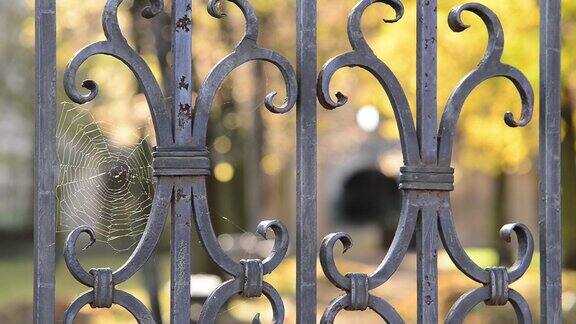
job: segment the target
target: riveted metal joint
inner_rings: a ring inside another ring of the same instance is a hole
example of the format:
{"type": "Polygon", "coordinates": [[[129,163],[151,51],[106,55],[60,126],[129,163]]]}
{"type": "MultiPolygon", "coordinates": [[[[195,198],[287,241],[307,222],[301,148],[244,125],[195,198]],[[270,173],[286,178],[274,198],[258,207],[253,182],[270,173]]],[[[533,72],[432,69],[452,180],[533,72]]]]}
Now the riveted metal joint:
{"type": "Polygon", "coordinates": [[[450,191],[454,190],[454,169],[450,167],[422,166],[405,166],[401,168],[399,188],[405,190],[423,190],[446,191],[450,191]]]}
{"type": "Polygon", "coordinates": [[[97,268],[89,270],[94,279],[93,284],[93,296],[94,294],[93,302],[90,304],[92,308],[109,308],[112,306],[114,297],[114,291],[113,274],[111,268],[97,268]]]}
{"type": "Polygon", "coordinates": [[[485,302],[488,305],[500,305],[498,306],[504,305],[508,302],[509,296],[509,278],[507,270],[505,267],[495,267],[487,269],[490,275],[490,281],[489,285],[490,289],[490,299],[485,302]]]}
{"type": "Polygon", "coordinates": [[[208,149],[202,148],[180,147],[167,147],[163,148],[159,147],[154,147],[152,167],[153,171],[153,175],[157,177],[162,176],[206,176],[210,175],[210,170],[211,166],[208,149]]]}
{"type": "Polygon", "coordinates": [[[261,260],[257,259],[248,259],[246,260],[241,260],[240,263],[243,268],[243,283],[242,296],[247,298],[258,297],[262,296],[263,288],[263,264],[261,260]]]}
{"type": "Polygon", "coordinates": [[[368,308],[369,294],[369,280],[367,274],[359,273],[349,273],[345,276],[350,279],[350,289],[349,293],[350,299],[350,303],[346,310],[353,311],[363,311],[368,308]]]}

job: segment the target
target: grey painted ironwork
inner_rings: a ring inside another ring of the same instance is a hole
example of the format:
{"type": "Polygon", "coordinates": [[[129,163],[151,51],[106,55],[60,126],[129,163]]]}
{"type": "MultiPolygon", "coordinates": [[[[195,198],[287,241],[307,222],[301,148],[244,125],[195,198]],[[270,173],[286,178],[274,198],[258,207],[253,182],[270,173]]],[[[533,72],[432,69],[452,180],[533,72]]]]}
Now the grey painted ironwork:
{"type": "MultiPolygon", "coordinates": [[[[170,323],[183,323],[190,320],[190,276],[191,272],[192,206],[191,200],[192,194],[192,184],[194,172],[190,175],[190,170],[198,170],[206,175],[211,161],[203,154],[189,154],[185,148],[190,146],[192,139],[192,45],[191,27],[192,23],[192,0],[177,0],[172,2],[172,108],[174,136],[174,144],[179,147],[166,155],[157,147],[154,161],[167,161],[168,173],[175,177],[172,201],[172,212],[170,248],[171,265],[170,279],[170,323]]],[[[160,171],[155,165],[153,170],[160,171]]]]}
{"type": "Polygon", "coordinates": [[[333,109],[346,103],[347,97],[341,93],[336,94],[336,102],[330,97],[329,88],[331,78],[341,67],[360,67],[371,73],[380,83],[390,99],[398,127],[405,165],[401,170],[400,187],[403,191],[401,216],[393,242],[383,261],[373,274],[341,274],[336,267],[333,250],[337,241],[341,241],[345,251],[352,247],[352,240],[347,233],[337,233],[326,236],[321,246],[320,259],[325,274],[332,283],[346,293],[332,302],[324,312],[321,323],[332,323],[339,310],[364,310],[369,307],[390,323],[404,322],[392,306],[369,292],[382,285],[393,275],[406,253],[412,234],[416,233],[418,244],[418,323],[434,323],[438,321],[437,263],[437,244],[439,236],[450,257],[460,271],[483,286],[463,295],[452,307],[446,319],[446,323],[461,323],[472,308],[482,302],[491,305],[513,304],[520,323],[531,323],[531,313],[524,298],[508,286],[522,276],[528,268],[533,254],[533,239],[527,227],[521,224],[511,224],[503,227],[500,234],[509,243],[513,232],[517,237],[519,245],[518,261],[509,269],[501,267],[482,269],[471,260],[459,242],[453,221],[449,192],[453,190],[452,149],[458,118],[465,100],[474,88],[484,81],[496,77],[505,77],[515,85],[522,100],[522,112],[518,121],[510,111],[505,114],[504,122],[511,127],[525,126],[532,117],[534,96],[530,83],[520,71],[500,61],[504,44],[503,29],[496,15],[486,6],[476,3],[468,3],[455,8],[450,12],[448,23],[453,32],[461,32],[470,27],[461,20],[462,11],[469,11],[479,16],[487,27],[489,35],[488,48],[480,64],[460,82],[448,100],[438,130],[436,115],[436,54],[437,50],[436,1],[418,1],[418,60],[417,123],[415,127],[407,99],[397,79],[385,63],[378,59],[367,44],[360,29],[360,20],[365,8],[379,1],[395,9],[396,17],[385,21],[392,24],[403,17],[403,4],[398,0],[360,0],[353,9],[348,19],[348,37],[353,50],[329,60],[321,70],[318,82],[320,101],[326,108],[333,109]]]}
{"type": "MultiPolygon", "coordinates": [[[[248,0],[227,0],[239,8],[246,21],[245,34],[232,52],[215,65],[202,84],[196,99],[192,104],[192,0],[172,0],[172,60],[171,95],[166,97],[147,64],[125,39],[118,23],[117,10],[124,0],[106,0],[102,20],[106,40],[90,44],[75,55],[64,72],[64,90],[74,102],[81,104],[94,100],[98,93],[96,81],[86,80],[80,85],[88,91],[85,95],[76,87],[76,76],[83,63],[94,55],[111,55],[130,68],[143,90],[149,106],[157,142],[153,155],[153,175],[156,179],[154,199],[144,233],[129,259],[116,271],[106,267],[85,270],[78,260],[77,243],[81,235],[88,235],[91,246],[95,241],[95,231],[89,226],[80,226],[69,234],[64,249],[65,262],[72,276],[90,289],[72,302],[64,314],[64,322],[71,324],[82,307],[107,308],[117,304],[129,311],[139,323],[154,323],[154,318],[143,303],[116,286],[133,277],[147,261],[155,249],[171,209],[171,323],[189,323],[190,317],[191,224],[193,220],[207,254],[217,266],[232,277],[216,289],[207,299],[200,314],[199,323],[214,323],[225,304],[232,297],[254,298],[264,295],[272,306],[274,323],[283,323],[285,310],[281,296],[265,279],[282,262],[288,250],[289,234],[286,226],[277,220],[262,221],[255,231],[266,240],[273,231],[275,245],[267,258],[235,261],[220,247],[211,222],[206,186],[211,166],[206,140],[210,112],[219,87],[236,68],[250,61],[266,61],[276,66],[284,78],[287,99],[280,105],[274,104],[276,91],[266,96],[265,107],[273,113],[285,113],[297,105],[297,193],[296,242],[297,270],[297,323],[315,323],[317,303],[316,263],[318,252],[322,269],[330,282],[344,292],[326,307],[320,323],[332,323],[340,311],[373,310],[389,323],[403,323],[402,319],[393,306],[371,292],[384,284],[394,275],[407,252],[411,237],[417,237],[418,323],[438,323],[437,249],[440,241],[459,270],[480,286],[458,298],[448,313],[445,323],[462,323],[468,312],[482,302],[490,306],[511,303],[520,323],[532,323],[531,311],[523,297],[509,286],[523,276],[532,260],[534,244],[530,230],[523,224],[509,224],[502,227],[500,237],[509,243],[514,233],[518,242],[517,261],[509,268],[499,266],[483,269],[472,261],[460,243],[453,219],[450,194],[454,187],[454,170],[451,166],[456,127],[465,100],[481,82],[502,76],[514,84],[522,101],[520,118],[505,112],[504,121],[510,127],[523,127],[532,119],[534,96],[531,85],[519,70],[500,61],[504,46],[504,31],[497,16],[486,6],[476,3],[467,3],[452,9],[447,22],[454,32],[462,32],[468,28],[460,16],[466,10],[482,18],[489,35],[486,53],[476,68],[463,78],[447,101],[438,126],[437,77],[437,0],[417,0],[417,78],[416,119],[412,114],[408,100],[398,79],[387,65],[374,54],[360,29],[363,12],[374,3],[384,3],[394,9],[396,16],[384,21],[393,24],[405,15],[401,0],[360,0],[349,14],[347,33],[352,50],[328,60],[317,76],[317,13],[316,0],[298,0],[296,23],[296,73],[286,58],[269,49],[258,46],[259,20],[248,0]],[[389,251],[373,273],[340,273],[335,261],[335,246],[340,242],[346,251],[352,247],[352,237],[343,232],[326,235],[317,252],[316,197],[317,99],[327,110],[344,106],[349,98],[339,92],[332,99],[329,87],[333,74],[345,67],[359,67],[374,75],[390,99],[399,131],[404,161],[400,176],[402,207],[399,223],[389,251]]],[[[560,79],[560,0],[542,0],[540,156],[540,230],[542,275],[541,302],[543,324],[561,322],[560,193],[560,79]]],[[[55,84],[55,0],[37,0],[37,105],[35,233],[35,323],[54,323],[55,201],[55,132],[56,127],[55,84]]],[[[141,14],[149,20],[165,9],[162,0],[151,0],[141,14]]],[[[226,17],[219,0],[209,0],[208,13],[218,19],[226,17]]],[[[260,323],[260,316],[256,313],[252,323],[260,323]]]]}
{"type": "Polygon", "coordinates": [[[55,314],[55,281],[56,221],[56,172],[57,168],[56,143],[57,116],[56,111],[56,15],[55,0],[36,0],[35,8],[36,50],[36,109],[34,169],[35,179],[34,214],[34,324],[54,322],[55,314]]]}
{"type": "MultiPolygon", "coordinates": [[[[422,162],[426,165],[436,165],[438,160],[437,153],[437,42],[437,0],[417,1],[417,91],[416,124],[422,162]]],[[[420,212],[416,230],[417,254],[417,317],[419,323],[433,323],[438,321],[438,286],[437,279],[438,275],[437,264],[438,233],[436,223],[436,213],[433,206],[432,208],[423,208],[420,212]]],[[[452,172],[448,172],[450,177],[452,172]]]]}
{"type": "MultiPolygon", "coordinates": [[[[131,278],[147,261],[159,240],[170,204],[172,210],[171,257],[171,322],[181,324],[190,320],[190,271],[191,263],[190,248],[192,212],[203,244],[213,261],[234,277],[215,290],[206,303],[200,317],[200,323],[213,323],[222,305],[234,295],[240,293],[246,297],[267,296],[273,306],[275,322],[281,322],[285,316],[281,298],[274,288],[262,280],[264,275],[272,272],[285,256],[288,248],[288,233],[286,227],[278,221],[264,221],[258,227],[257,232],[266,239],[268,228],[274,232],[275,243],[271,256],[264,260],[246,260],[236,263],[226,255],[219,245],[211,224],[206,195],[206,178],[210,173],[210,162],[206,144],[208,117],[215,94],[223,81],[235,68],[249,61],[258,60],[270,62],[278,67],[286,82],[287,100],[280,107],[274,104],[275,91],[266,97],[265,105],[273,113],[285,113],[295,105],[297,89],[295,73],[288,61],[277,53],[257,46],[258,24],[256,14],[248,2],[244,0],[230,1],[240,8],[246,18],[246,33],[234,51],[215,66],[201,87],[193,111],[191,88],[191,1],[179,0],[173,2],[173,114],[167,107],[158,83],[144,61],[128,44],[119,27],[117,13],[121,0],[107,0],[103,16],[103,27],[107,40],[92,44],[83,49],[71,60],[64,74],[64,86],[67,94],[74,101],[82,104],[94,99],[98,92],[98,85],[92,80],[83,81],[82,86],[90,91],[87,95],[81,94],[74,84],[79,67],[90,57],[99,54],[110,55],[120,60],[130,68],[143,89],[149,105],[157,139],[157,146],[154,151],[153,173],[157,180],[152,210],[142,238],[129,260],[119,269],[113,272],[108,268],[84,270],[78,260],[75,249],[77,240],[82,233],[88,234],[93,244],[95,240],[93,228],[82,226],[71,232],[66,242],[65,255],[66,264],[76,280],[91,288],[70,305],[65,315],[65,323],[71,323],[80,309],[87,303],[96,308],[108,308],[116,304],[128,309],[141,324],[153,322],[152,316],[143,304],[128,293],[116,289],[116,285],[131,278]]],[[[152,18],[164,9],[162,1],[153,1],[141,14],[146,18],[152,18]]],[[[226,15],[219,11],[217,0],[208,3],[208,12],[218,19],[226,15]]]]}
{"type": "MultiPolygon", "coordinates": [[[[269,257],[263,260],[252,259],[235,262],[221,249],[212,226],[208,206],[205,177],[199,177],[194,180],[192,189],[194,213],[198,232],[202,243],[211,259],[224,271],[234,277],[217,288],[208,298],[204,305],[199,318],[199,323],[214,323],[218,314],[223,306],[229,299],[238,294],[246,298],[266,296],[272,306],[274,323],[282,323],[284,319],[284,305],[278,292],[264,280],[264,276],[272,272],[280,263],[287,253],[289,240],[287,228],[280,222],[275,220],[261,222],[257,228],[257,233],[267,240],[269,228],[274,232],[274,246],[269,257]]],[[[278,106],[273,102],[277,92],[272,92],[266,96],[265,105],[268,110],[274,113],[286,113],[296,104],[297,85],[295,73],[291,65],[283,56],[271,50],[259,47],[257,43],[259,30],[258,20],[255,11],[247,0],[228,0],[242,10],[246,23],[245,33],[233,52],[221,60],[212,70],[201,86],[195,105],[195,111],[192,130],[193,147],[205,148],[209,114],[216,92],[226,77],[238,67],[245,63],[256,60],[270,62],[278,68],[284,78],[287,95],[285,102],[278,106]]],[[[225,18],[225,13],[221,11],[219,0],[211,0],[208,4],[208,12],[215,18],[225,18]]],[[[259,314],[256,314],[252,323],[260,323],[259,314]]]]}
{"type": "MultiPolygon", "coordinates": [[[[76,244],[80,235],[84,233],[90,237],[91,243],[86,248],[95,242],[95,232],[90,226],[81,226],[72,231],[67,238],[64,253],[67,267],[77,281],[92,289],[77,298],[67,309],[64,318],[64,323],[72,323],[79,310],[88,303],[95,308],[108,308],[115,304],[120,305],[132,313],[139,323],[154,323],[153,318],[149,310],[137,299],[131,295],[116,288],[117,285],[133,277],[149,259],[158,242],[165,223],[174,187],[176,183],[175,178],[170,176],[169,170],[159,176],[155,189],[154,201],[146,227],[139,243],[126,263],[114,272],[106,268],[93,269],[86,271],[79,262],[76,251],[76,244]]],[[[105,5],[102,20],[106,40],[94,43],[79,51],[69,63],[64,74],[64,88],[67,94],[74,102],[82,104],[94,99],[99,91],[95,81],[85,80],[81,85],[90,92],[84,96],[76,87],[75,83],[78,70],[87,59],[98,54],[111,56],[121,61],[130,68],[141,86],[148,102],[155,128],[158,148],[175,147],[170,114],[166,107],[160,87],[147,64],[130,46],[122,34],[118,21],[118,8],[123,0],[108,0],[105,5]]],[[[163,2],[155,0],[141,12],[145,18],[152,18],[163,10],[163,2]]]]}
{"type": "Polygon", "coordinates": [[[297,107],[297,127],[296,134],[297,138],[296,167],[296,247],[297,271],[296,276],[297,322],[304,324],[316,323],[317,285],[316,281],[317,263],[317,183],[317,98],[316,88],[317,66],[317,0],[297,0],[296,27],[296,66],[299,89],[297,107]]]}
{"type": "Polygon", "coordinates": [[[562,312],[561,297],[562,291],[561,214],[560,210],[561,184],[560,164],[561,160],[561,103],[560,64],[561,42],[560,34],[561,18],[561,0],[543,0],[539,2],[541,7],[540,64],[540,181],[539,206],[541,283],[541,323],[560,323],[562,319],[562,312]]]}
{"type": "Polygon", "coordinates": [[[187,171],[191,169],[206,170],[210,164],[209,159],[201,155],[197,156],[193,154],[189,157],[187,151],[180,148],[190,147],[192,139],[192,88],[191,84],[192,76],[192,43],[191,31],[192,19],[192,5],[191,0],[174,0],[172,4],[172,59],[173,63],[172,72],[172,104],[174,139],[175,145],[182,147],[166,154],[157,148],[155,154],[155,162],[167,162],[161,168],[155,164],[153,168],[156,172],[167,171],[167,175],[174,176],[174,188],[172,200],[171,239],[171,278],[170,282],[171,318],[171,323],[182,323],[190,320],[190,296],[191,254],[192,208],[191,201],[193,177],[187,171]],[[186,152],[185,156],[174,157],[175,152],[186,152]]]}

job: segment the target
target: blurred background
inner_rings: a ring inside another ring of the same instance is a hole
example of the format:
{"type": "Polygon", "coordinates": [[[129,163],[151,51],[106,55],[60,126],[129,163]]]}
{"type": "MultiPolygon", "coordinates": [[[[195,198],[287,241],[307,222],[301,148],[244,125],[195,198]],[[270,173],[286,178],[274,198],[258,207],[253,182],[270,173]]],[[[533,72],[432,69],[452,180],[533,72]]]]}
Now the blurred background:
{"type": "MultiPolygon", "coordinates": [[[[97,55],[82,67],[79,78],[90,77],[100,84],[100,93],[94,102],[78,107],[64,95],[61,77],[67,62],[86,44],[104,39],[100,18],[105,1],[58,0],[58,85],[59,117],[58,250],[70,229],[86,223],[96,229],[99,243],[81,254],[84,267],[118,267],[128,258],[143,231],[150,208],[153,189],[150,151],[155,141],[146,101],[129,69],[112,58],[97,55]]],[[[208,188],[212,219],[222,248],[236,259],[265,257],[272,246],[253,234],[260,219],[281,219],[295,236],[295,112],[275,116],[262,107],[265,95],[272,90],[285,94],[280,73],[268,63],[249,63],[233,72],[219,91],[211,116],[209,142],[214,168],[208,188]]],[[[398,134],[389,101],[377,82],[365,70],[349,69],[336,73],[331,92],[341,91],[351,98],[346,106],[331,112],[319,108],[318,239],[334,231],[348,231],[356,244],[338,263],[341,270],[371,273],[383,258],[391,242],[398,220],[400,195],[396,184],[402,160],[398,134]]],[[[494,79],[478,87],[465,104],[460,120],[455,148],[456,188],[452,196],[459,237],[474,260],[483,266],[512,264],[516,243],[506,244],[497,236],[501,226],[510,222],[524,222],[538,239],[537,198],[538,106],[529,127],[512,130],[503,123],[504,111],[519,111],[520,99],[511,83],[494,79]]],[[[0,1],[0,135],[0,323],[32,323],[33,260],[32,255],[33,189],[32,164],[34,127],[34,1],[0,1]]],[[[576,10],[576,3],[564,0],[562,81],[563,215],[565,265],[563,307],[566,323],[576,322],[576,222],[576,130],[574,114],[576,104],[576,10]]],[[[373,5],[363,17],[363,30],[374,52],[390,66],[401,82],[411,104],[415,106],[416,65],[415,0],[405,0],[405,17],[394,25],[381,22],[394,14],[386,5],[373,5]]],[[[478,64],[486,47],[487,33],[480,19],[466,12],[463,19],[473,27],[460,34],[451,32],[446,21],[449,10],[463,1],[439,0],[439,110],[460,79],[478,64]]],[[[480,0],[499,15],[507,37],[503,61],[519,68],[530,80],[538,96],[539,1],[480,0]]],[[[195,92],[213,65],[233,49],[245,30],[241,12],[228,2],[223,4],[228,16],[220,21],[208,15],[205,0],[193,2],[193,59],[195,92]]],[[[170,1],[164,13],[148,21],[139,14],[146,1],[125,1],[120,8],[120,23],[125,36],[149,64],[164,88],[169,88],[170,54],[170,1]]],[[[169,318],[169,223],[151,263],[121,287],[142,299],[165,324],[169,318]]],[[[295,63],[295,0],[251,0],[261,20],[260,45],[276,50],[295,63]]],[[[347,16],[355,2],[319,0],[318,65],[350,49],[345,30],[347,16]]],[[[389,301],[409,324],[416,321],[416,259],[412,247],[395,276],[373,292],[389,301]]],[[[204,299],[226,277],[206,256],[196,236],[194,240],[192,298],[193,323],[204,299]]],[[[442,250],[439,254],[439,308],[442,319],[456,299],[477,285],[459,272],[442,250]]],[[[293,238],[288,258],[267,278],[282,294],[287,312],[286,323],[295,323],[295,262],[293,238]]],[[[218,316],[221,323],[247,323],[259,311],[264,322],[271,319],[271,308],[264,299],[245,300],[233,299],[218,316]]],[[[72,278],[58,252],[57,304],[60,320],[67,305],[85,289],[72,278]]],[[[513,286],[528,299],[536,320],[539,312],[538,253],[529,272],[513,286]]],[[[93,310],[85,306],[77,323],[133,323],[129,313],[115,306],[110,310],[93,310]]],[[[516,320],[511,306],[487,308],[481,304],[467,318],[468,323],[499,323],[516,320]]],[[[340,292],[325,279],[319,267],[318,315],[340,292]]],[[[338,323],[380,323],[374,312],[341,312],[338,323]]]]}

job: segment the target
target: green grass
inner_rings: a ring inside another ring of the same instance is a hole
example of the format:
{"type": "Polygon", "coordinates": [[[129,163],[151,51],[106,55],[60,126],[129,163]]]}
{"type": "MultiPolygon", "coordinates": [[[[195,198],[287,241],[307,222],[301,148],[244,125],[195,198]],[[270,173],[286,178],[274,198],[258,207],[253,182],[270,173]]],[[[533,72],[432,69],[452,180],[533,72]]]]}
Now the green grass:
{"type": "MultiPolygon", "coordinates": [[[[0,308],[13,303],[31,303],[33,296],[33,258],[20,257],[18,258],[4,259],[0,259],[0,295],[0,308]]],[[[70,297],[87,290],[87,287],[75,281],[68,271],[62,258],[57,262],[56,277],[56,288],[57,299],[69,299],[70,297]]],[[[86,269],[94,267],[110,267],[115,270],[126,261],[127,256],[118,254],[112,254],[108,256],[101,255],[97,256],[93,256],[83,261],[86,269]]],[[[138,290],[142,285],[142,281],[139,273],[132,279],[118,286],[125,290],[138,290]]],[[[167,262],[159,262],[163,267],[167,262]]]]}

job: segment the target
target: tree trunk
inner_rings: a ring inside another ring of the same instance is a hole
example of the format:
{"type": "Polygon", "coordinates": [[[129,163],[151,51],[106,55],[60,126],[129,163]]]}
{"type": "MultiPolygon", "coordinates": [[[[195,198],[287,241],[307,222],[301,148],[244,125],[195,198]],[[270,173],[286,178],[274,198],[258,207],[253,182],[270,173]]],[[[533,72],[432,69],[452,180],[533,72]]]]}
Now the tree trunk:
{"type": "Polygon", "coordinates": [[[262,216],[262,190],[261,163],[263,151],[263,125],[262,116],[260,111],[265,95],[266,88],[263,63],[257,61],[252,67],[251,71],[254,84],[252,99],[249,106],[244,109],[245,118],[248,122],[245,129],[244,136],[244,176],[245,192],[247,192],[245,206],[245,211],[247,219],[247,223],[250,229],[255,229],[262,216]]]}
{"type": "Polygon", "coordinates": [[[572,243],[576,241],[576,206],[573,201],[576,196],[576,160],[575,143],[576,139],[573,116],[573,100],[569,89],[564,88],[564,98],[561,109],[564,137],[562,143],[561,168],[562,195],[561,196],[562,218],[562,226],[564,257],[564,267],[571,269],[576,269],[576,245],[572,243]]]}
{"type": "Polygon", "coordinates": [[[506,200],[507,178],[507,174],[501,169],[495,177],[495,191],[493,207],[493,224],[491,232],[493,236],[493,246],[498,255],[498,264],[511,264],[512,257],[510,249],[507,244],[500,239],[499,232],[502,226],[507,223],[506,216],[506,200]]]}

